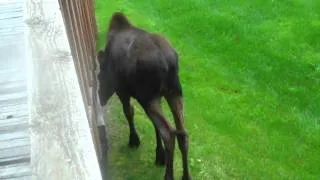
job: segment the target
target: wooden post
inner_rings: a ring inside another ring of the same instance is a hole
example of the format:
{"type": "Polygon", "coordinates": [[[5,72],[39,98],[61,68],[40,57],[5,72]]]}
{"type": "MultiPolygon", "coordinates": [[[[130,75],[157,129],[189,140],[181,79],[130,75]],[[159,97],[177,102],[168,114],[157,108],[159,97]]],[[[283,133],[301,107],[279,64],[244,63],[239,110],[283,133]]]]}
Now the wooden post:
{"type": "Polygon", "coordinates": [[[87,180],[102,180],[101,175],[87,116],[84,99],[82,97],[80,86],[82,82],[78,80],[76,70],[71,53],[58,1],[54,0],[27,0],[27,11],[26,15],[29,32],[27,36],[30,50],[29,58],[28,62],[30,66],[29,71],[30,118],[32,179],[49,180],[70,180],[74,179],[87,180]]]}

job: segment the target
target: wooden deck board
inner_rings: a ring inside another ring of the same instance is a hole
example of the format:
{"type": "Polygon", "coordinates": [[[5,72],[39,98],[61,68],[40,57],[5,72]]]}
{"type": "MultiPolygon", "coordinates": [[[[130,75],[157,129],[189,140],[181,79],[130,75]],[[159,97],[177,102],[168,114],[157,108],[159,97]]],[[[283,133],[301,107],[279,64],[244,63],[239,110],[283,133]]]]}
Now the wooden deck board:
{"type": "Polygon", "coordinates": [[[58,1],[52,0],[35,1],[31,0],[0,0],[0,121],[0,179],[75,179],[102,179],[94,147],[76,74],[64,28],[61,15],[59,11],[58,1]],[[27,90],[27,77],[29,82],[30,89],[27,90]],[[27,28],[24,20],[27,16],[27,28]],[[31,6],[24,6],[27,2],[31,6]],[[35,69],[26,69],[30,66],[35,69]]]}
{"type": "Polygon", "coordinates": [[[30,164],[30,139],[28,131],[28,109],[27,88],[26,63],[25,55],[24,32],[25,30],[23,17],[24,13],[23,8],[24,4],[24,0],[8,1],[0,1],[0,74],[0,179],[30,179],[31,175],[30,164]]]}
{"type": "Polygon", "coordinates": [[[6,148],[0,149],[0,166],[4,166],[6,165],[18,163],[25,162],[30,162],[30,146],[28,145],[23,145],[21,146],[17,146],[12,148],[6,148]]]}
{"type": "Polygon", "coordinates": [[[30,176],[30,169],[29,162],[24,162],[22,163],[12,164],[4,166],[0,166],[0,170],[1,174],[0,175],[0,179],[14,179],[18,178],[23,179],[31,179],[30,176]]]}

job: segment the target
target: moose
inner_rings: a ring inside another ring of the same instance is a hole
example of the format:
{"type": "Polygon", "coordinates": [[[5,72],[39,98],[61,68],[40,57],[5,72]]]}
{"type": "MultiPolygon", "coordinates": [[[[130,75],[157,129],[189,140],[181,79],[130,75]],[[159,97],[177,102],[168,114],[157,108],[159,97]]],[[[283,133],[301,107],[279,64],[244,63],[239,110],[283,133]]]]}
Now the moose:
{"type": "Polygon", "coordinates": [[[156,140],[156,157],[155,164],[161,166],[166,165],[164,180],[174,180],[173,166],[175,142],[176,137],[182,155],[183,169],[182,180],[191,180],[188,164],[188,136],[184,126],[183,103],[183,95],[182,88],[179,77],[178,53],[163,36],[155,33],[148,32],[131,24],[126,16],[121,12],[114,12],[109,23],[107,35],[107,42],[105,48],[98,52],[98,56],[100,71],[98,75],[99,87],[99,97],[101,105],[105,106],[111,96],[115,93],[119,98],[121,102],[124,114],[128,122],[130,134],[129,135],[129,147],[136,148],[140,145],[140,140],[135,128],[134,121],[134,109],[130,102],[130,98],[136,99],[153,124],[155,130],[156,140]],[[164,96],[174,117],[176,129],[170,126],[163,114],[161,106],[161,100],[164,96]]]}

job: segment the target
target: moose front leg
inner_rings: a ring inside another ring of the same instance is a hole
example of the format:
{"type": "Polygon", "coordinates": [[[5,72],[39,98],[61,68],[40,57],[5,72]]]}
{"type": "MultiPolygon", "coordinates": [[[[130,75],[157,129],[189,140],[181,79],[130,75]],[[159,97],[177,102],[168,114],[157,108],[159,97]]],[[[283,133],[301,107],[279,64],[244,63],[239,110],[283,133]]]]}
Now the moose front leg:
{"type": "Polygon", "coordinates": [[[123,93],[119,93],[119,91],[117,94],[123,106],[123,111],[128,122],[129,128],[129,141],[128,146],[132,148],[136,148],[139,147],[140,143],[140,140],[135,128],[134,121],[134,111],[133,107],[130,103],[130,96],[127,95],[123,93]]]}

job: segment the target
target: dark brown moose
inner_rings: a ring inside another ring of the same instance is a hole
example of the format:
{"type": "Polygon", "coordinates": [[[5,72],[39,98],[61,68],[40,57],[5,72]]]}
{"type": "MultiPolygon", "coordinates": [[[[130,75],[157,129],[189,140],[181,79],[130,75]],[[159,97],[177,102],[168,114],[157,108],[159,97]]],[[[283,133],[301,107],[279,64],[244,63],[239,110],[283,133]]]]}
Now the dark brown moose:
{"type": "Polygon", "coordinates": [[[184,127],[183,104],[183,95],[178,73],[178,54],[165,38],[157,34],[147,32],[132,25],[124,14],[120,12],[115,12],[112,16],[108,30],[106,47],[103,51],[99,51],[98,56],[100,67],[100,71],[98,76],[99,82],[99,97],[102,106],[106,105],[110,97],[116,92],[122,104],[124,113],[128,122],[130,130],[129,143],[129,147],[137,147],[141,144],[135,128],[134,121],[134,111],[133,107],[130,103],[130,97],[135,98],[143,108],[145,112],[150,119],[154,126],[156,135],[156,158],[155,163],[158,165],[166,165],[165,180],[174,180],[173,166],[175,139],[177,137],[179,147],[182,154],[183,168],[183,180],[191,180],[188,167],[188,138],[187,133],[184,127]],[[176,129],[172,128],[164,116],[162,111],[160,102],[163,96],[168,103],[175,121],[176,129]],[[164,146],[162,145],[163,140],[164,146]]]}

